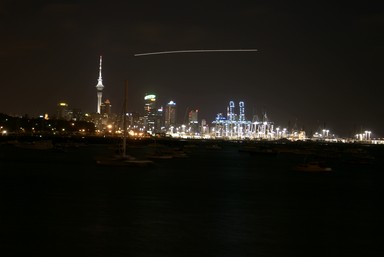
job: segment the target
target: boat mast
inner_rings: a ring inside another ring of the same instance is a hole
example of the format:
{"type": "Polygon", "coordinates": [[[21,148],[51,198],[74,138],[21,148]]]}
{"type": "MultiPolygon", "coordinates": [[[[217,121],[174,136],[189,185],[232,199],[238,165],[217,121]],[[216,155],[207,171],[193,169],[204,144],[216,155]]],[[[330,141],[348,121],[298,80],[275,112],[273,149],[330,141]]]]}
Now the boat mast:
{"type": "Polygon", "coordinates": [[[128,86],[128,82],[126,79],[125,83],[124,98],[124,105],[123,110],[124,108],[123,119],[123,157],[127,156],[126,155],[126,147],[127,129],[126,119],[127,109],[127,94],[128,86]]]}

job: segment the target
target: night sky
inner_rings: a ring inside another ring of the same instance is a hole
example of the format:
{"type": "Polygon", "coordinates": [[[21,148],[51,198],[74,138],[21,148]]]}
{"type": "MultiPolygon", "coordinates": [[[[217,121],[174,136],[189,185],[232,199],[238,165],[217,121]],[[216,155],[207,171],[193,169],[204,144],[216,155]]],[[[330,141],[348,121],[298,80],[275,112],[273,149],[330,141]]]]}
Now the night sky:
{"type": "Polygon", "coordinates": [[[246,120],[251,120],[253,115],[262,116],[264,112],[276,126],[304,128],[309,134],[325,127],[338,136],[352,136],[358,131],[372,130],[371,137],[384,137],[383,73],[384,47],[384,1],[359,1],[353,4],[346,1],[107,1],[1,1],[0,3],[0,59],[1,81],[0,113],[35,116],[46,113],[53,114],[59,101],[66,101],[71,108],[79,108],[86,112],[96,112],[96,87],[99,69],[99,56],[103,55],[103,98],[111,100],[113,112],[121,112],[125,81],[128,80],[128,111],[143,113],[143,99],[146,93],[156,94],[160,106],[172,100],[176,102],[179,122],[183,120],[188,109],[199,109],[199,118],[212,122],[218,112],[226,113],[229,101],[245,101],[246,120]],[[134,57],[139,53],[185,50],[193,49],[258,49],[258,52],[233,52],[187,53],[134,57]]]}

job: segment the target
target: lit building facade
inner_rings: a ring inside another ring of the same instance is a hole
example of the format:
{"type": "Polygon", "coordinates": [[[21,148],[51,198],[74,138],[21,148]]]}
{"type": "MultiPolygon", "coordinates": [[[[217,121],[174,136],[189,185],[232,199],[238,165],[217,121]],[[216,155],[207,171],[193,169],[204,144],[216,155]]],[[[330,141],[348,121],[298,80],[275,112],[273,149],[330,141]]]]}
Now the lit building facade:
{"type": "Polygon", "coordinates": [[[194,134],[198,132],[198,111],[197,109],[195,110],[191,110],[188,114],[188,123],[190,130],[190,132],[194,134]]]}
{"type": "Polygon", "coordinates": [[[162,105],[160,108],[158,108],[155,114],[154,133],[160,133],[164,131],[165,130],[164,123],[164,110],[162,105]]]}
{"type": "Polygon", "coordinates": [[[103,115],[110,116],[112,112],[111,113],[111,109],[112,107],[110,102],[109,99],[106,99],[100,106],[100,113],[103,115]]]}
{"type": "Polygon", "coordinates": [[[151,134],[155,132],[156,112],[157,114],[156,101],[156,95],[152,94],[147,94],[144,98],[144,125],[145,131],[151,134]]]}
{"type": "Polygon", "coordinates": [[[56,113],[57,119],[66,120],[70,120],[70,111],[68,107],[68,104],[64,102],[59,102],[57,106],[56,113]]]}
{"type": "Polygon", "coordinates": [[[175,127],[176,125],[176,104],[174,101],[170,101],[166,106],[165,111],[165,120],[164,118],[165,129],[168,130],[172,127],[175,127]]]}

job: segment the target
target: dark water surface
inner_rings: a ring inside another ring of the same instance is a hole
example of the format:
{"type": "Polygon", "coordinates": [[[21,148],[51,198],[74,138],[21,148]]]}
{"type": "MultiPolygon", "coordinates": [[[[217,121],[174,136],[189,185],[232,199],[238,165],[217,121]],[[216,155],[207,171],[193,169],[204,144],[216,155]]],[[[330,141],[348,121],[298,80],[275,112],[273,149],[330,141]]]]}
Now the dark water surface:
{"type": "MultiPolygon", "coordinates": [[[[383,161],[379,157],[371,165],[358,165],[334,164],[334,171],[328,174],[304,173],[292,171],[290,167],[298,161],[298,157],[289,155],[261,156],[240,152],[237,146],[229,145],[221,149],[191,148],[188,157],[160,161],[150,168],[130,167],[104,167],[95,165],[95,157],[106,153],[107,145],[87,145],[63,151],[18,149],[4,144],[0,152],[0,256],[133,256],[137,257],[162,256],[218,256],[222,257],[275,256],[383,256],[383,186],[383,161]]],[[[133,153],[144,149],[129,149],[133,153]]]]}

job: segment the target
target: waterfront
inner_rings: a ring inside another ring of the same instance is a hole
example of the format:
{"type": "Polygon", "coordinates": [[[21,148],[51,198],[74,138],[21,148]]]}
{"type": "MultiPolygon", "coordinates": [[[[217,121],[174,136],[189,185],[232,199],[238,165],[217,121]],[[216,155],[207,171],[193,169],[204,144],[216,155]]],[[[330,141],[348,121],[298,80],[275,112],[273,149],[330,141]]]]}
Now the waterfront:
{"type": "MultiPolygon", "coordinates": [[[[382,199],[383,183],[381,151],[376,150],[375,162],[370,164],[334,163],[334,172],[324,174],[293,172],[290,167],[302,158],[288,153],[274,156],[249,154],[241,151],[237,144],[226,144],[214,149],[207,144],[192,145],[186,149],[188,157],[164,160],[151,167],[101,167],[96,165],[95,158],[110,152],[111,145],[99,144],[86,144],[63,151],[19,149],[9,145],[0,145],[1,235],[1,252],[9,256],[221,256],[381,256],[383,252],[381,247],[383,223],[382,199]]],[[[147,146],[128,148],[129,153],[146,152],[147,146]]]]}

